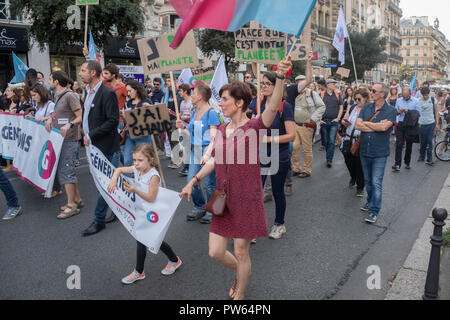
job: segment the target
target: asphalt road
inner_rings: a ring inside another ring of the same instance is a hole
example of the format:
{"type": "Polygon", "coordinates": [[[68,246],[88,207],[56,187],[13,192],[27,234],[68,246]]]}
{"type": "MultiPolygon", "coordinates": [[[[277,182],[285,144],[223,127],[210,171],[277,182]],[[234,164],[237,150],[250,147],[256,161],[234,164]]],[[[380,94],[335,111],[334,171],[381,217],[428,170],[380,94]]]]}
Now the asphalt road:
{"type": "MultiPolygon", "coordinates": [[[[325,155],[315,144],[313,173],[311,178],[304,180],[294,178],[294,195],[288,198],[286,220],[287,233],[281,240],[261,239],[251,249],[252,275],[247,292],[247,299],[277,300],[286,299],[383,299],[388,281],[401,266],[416,238],[450,171],[447,163],[438,162],[432,169],[423,163],[412,162],[412,170],[392,173],[393,156],[389,157],[384,183],[383,208],[376,225],[369,225],[364,222],[364,214],[358,209],[364,200],[355,197],[355,190],[348,188],[349,176],[341,154],[337,150],[333,167],[329,170],[325,165],[325,155]],[[382,271],[382,290],[370,290],[366,288],[367,265],[379,265],[382,271]]],[[[185,264],[172,276],[166,277],[159,273],[168,261],[163,253],[156,255],[148,253],[145,267],[146,279],[129,286],[122,285],[120,280],[134,269],[136,243],[119,222],[107,225],[105,230],[93,236],[83,238],[80,233],[92,223],[97,193],[85,160],[78,169],[81,194],[86,204],[79,215],[64,221],[57,220],[58,209],[64,202],[64,197],[48,200],[41,197],[40,193],[18,178],[12,171],[8,173],[20,198],[24,212],[12,221],[0,221],[0,299],[185,299],[204,300],[227,299],[228,290],[234,279],[233,274],[208,257],[208,225],[186,221],[185,216],[192,206],[185,199],[181,202],[166,239],[185,264]],[[73,265],[79,266],[81,271],[81,290],[68,290],[66,269],[73,265]]],[[[186,179],[177,176],[176,170],[167,169],[167,160],[163,160],[164,170],[169,189],[180,191],[186,179]]],[[[270,227],[274,219],[274,202],[265,204],[270,227]]],[[[0,212],[6,212],[6,202],[1,197],[0,212]]],[[[413,159],[418,157],[418,147],[414,144],[413,159]]]]}

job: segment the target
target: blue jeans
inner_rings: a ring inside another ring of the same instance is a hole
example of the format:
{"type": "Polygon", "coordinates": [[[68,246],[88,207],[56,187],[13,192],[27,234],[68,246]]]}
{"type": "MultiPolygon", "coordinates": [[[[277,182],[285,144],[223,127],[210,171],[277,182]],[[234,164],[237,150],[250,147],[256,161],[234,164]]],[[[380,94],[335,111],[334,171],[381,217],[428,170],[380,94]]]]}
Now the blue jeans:
{"type": "MultiPolygon", "coordinates": [[[[105,224],[106,215],[108,207],[108,206],[106,202],[103,198],[101,194],[99,194],[97,204],[95,210],[95,217],[94,222],[98,224],[105,224]]],[[[120,153],[121,152],[117,151],[112,155],[108,156],[104,155],[112,164],[114,166],[117,168],[119,165],[120,157],[120,153]]]]}
{"type": "MultiPolygon", "coordinates": [[[[290,169],[291,165],[290,159],[285,160],[280,160],[278,172],[274,175],[271,175],[271,183],[272,193],[275,201],[276,211],[275,224],[284,225],[285,221],[284,221],[286,210],[286,201],[285,190],[284,188],[289,169],[290,169]]],[[[263,174],[262,179],[263,187],[267,176],[263,174]]]]}
{"type": "Polygon", "coordinates": [[[128,132],[127,131],[126,137],[126,141],[123,149],[124,167],[128,167],[133,166],[133,162],[132,153],[133,150],[138,144],[143,143],[151,143],[151,137],[149,136],[140,137],[135,139],[131,139],[128,132]]]}
{"type": "MultiPolygon", "coordinates": [[[[192,193],[192,197],[195,209],[199,211],[203,208],[206,204],[204,196],[203,192],[199,184],[195,184],[192,193]]],[[[201,169],[203,165],[200,165],[200,159],[194,159],[194,153],[192,149],[190,157],[190,161],[187,179],[189,183],[194,177],[201,169]]],[[[207,200],[206,201],[210,201],[209,200],[213,191],[213,190],[217,188],[216,184],[216,180],[215,171],[212,172],[212,173],[203,179],[205,184],[207,200]]],[[[202,156],[206,150],[207,146],[202,147],[202,156]]]]}
{"type": "Polygon", "coordinates": [[[425,153],[426,151],[427,161],[432,162],[433,140],[434,129],[436,126],[435,122],[431,124],[427,125],[421,125],[420,130],[420,160],[425,160],[425,153]]]}
{"type": "Polygon", "coordinates": [[[4,194],[6,198],[8,208],[14,208],[19,207],[19,204],[18,199],[16,193],[7,177],[5,175],[2,168],[0,168],[0,189],[4,194]]]}
{"type": "Polygon", "coordinates": [[[322,124],[320,129],[321,131],[321,135],[323,140],[323,144],[326,148],[326,160],[329,161],[333,161],[334,154],[335,148],[335,143],[339,124],[337,122],[333,122],[328,120],[325,120],[325,124],[322,124]]]}
{"type": "Polygon", "coordinates": [[[366,190],[368,195],[367,200],[370,212],[376,215],[378,215],[381,210],[382,200],[382,187],[385,170],[387,159],[387,157],[371,158],[363,156],[360,156],[363,170],[366,190]]]}

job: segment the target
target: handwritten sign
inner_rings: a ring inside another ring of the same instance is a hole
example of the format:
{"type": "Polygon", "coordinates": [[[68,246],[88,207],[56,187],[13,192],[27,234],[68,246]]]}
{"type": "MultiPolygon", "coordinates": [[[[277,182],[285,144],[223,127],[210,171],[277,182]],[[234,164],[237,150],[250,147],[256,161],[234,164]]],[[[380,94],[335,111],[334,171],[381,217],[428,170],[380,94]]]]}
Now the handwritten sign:
{"type": "Polygon", "coordinates": [[[281,32],[269,29],[263,28],[254,29],[250,28],[242,28],[235,32],[235,55],[237,61],[246,62],[253,62],[265,64],[277,64],[285,57],[286,51],[286,34],[281,32]]]}
{"type": "Polygon", "coordinates": [[[331,76],[332,72],[331,73],[331,68],[325,68],[317,67],[313,67],[313,75],[316,76],[321,76],[325,79],[327,79],[331,76]]]}
{"type": "Polygon", "coordinates": [[[350,70],[345,68],[339,67],[336,73],[342,77],[340,78],[348,78],[350,74],[350,70]]]}
{"type": "Polygon", "coordinates": [[[124,111],[124,115],[130,136],[133,139],[138,137],[147,136],[154,134],[159,134],[171,130],[172,126],[167,106],[164,104],[160,104],[156,105],[151,105],[124,111]]]}
{"type": "Polygon", "coordinates": [[[206,67],[204,68],[198,68],[193,70],[193,74],[195,81],[200,81],[209,84],[212,80],[215,72],[215,68],[213,67],[206,67]]]}
{"type": "Polygon", "coordinates": [[[292,50],[291,55],[292,61],[305,60],[307,59],[308,52],[311,50],[311,24],[309,19],[303,30],[300,38],[297,38],[293,35],[287,33],[287,39],[286,46],[287,54],[291,49],[293,45],[294,47],[292,50]]]}
{"type": "Polygon", "coordinates": [[[142,64],[144,68],[145,75],[157,73],[161,73],[189,68],[194,68],[199,65],[193,32],[191,30],[179,47],[175,50],[169,47],[170,44],[174,37],[174,33],[151,38],[146,38],[138,40],[138,46],[142,64]]]}

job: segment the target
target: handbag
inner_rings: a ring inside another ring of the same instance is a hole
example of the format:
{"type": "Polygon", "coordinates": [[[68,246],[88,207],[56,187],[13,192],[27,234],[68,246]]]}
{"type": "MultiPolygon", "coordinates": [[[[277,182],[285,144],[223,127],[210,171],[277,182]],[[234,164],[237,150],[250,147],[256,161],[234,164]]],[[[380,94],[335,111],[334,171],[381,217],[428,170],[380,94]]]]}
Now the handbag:
{"type": "MultiPolygon", "coordinates": [[[[361,134],[360,134],[357,139],[355,143],[353,145],[351,149],[351,154],[355,156],[355,157],[359,157],[360,155],[360,146],[361,134]]],[[[374,116],[368,121],[371,122],[372,122],[380,112],[381,111],[379,111],[374,114],[374,116]]]]}
{"type": "Polygon", "coordinates": [[[220,191],[216,189],[212,192],[210,199],[203,209],[204,210],[213,214],[217,216],[223,216],[226,204],[226,195],[225,191],[220,191]]]}

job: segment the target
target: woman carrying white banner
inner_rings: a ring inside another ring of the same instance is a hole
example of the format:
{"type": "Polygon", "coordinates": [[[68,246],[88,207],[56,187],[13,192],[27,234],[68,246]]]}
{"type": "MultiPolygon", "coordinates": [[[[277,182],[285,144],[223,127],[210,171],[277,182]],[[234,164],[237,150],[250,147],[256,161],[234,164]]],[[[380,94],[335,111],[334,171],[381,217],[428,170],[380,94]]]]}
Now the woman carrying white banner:
{"type": "MultiPolygon", "coordinates": [[[[141,143],[133,149],[132,154],[134,166],[128,167],[124,167],[116,169],[108,187],[108,192],[113,193],[118,187],[118,177],[122,174],[134,174],[134,187],[124,183],[125,192],[135,193],[142,199],[151,203],[155,201],[161,184],[156,157],[153,151],[152,145],[148,143],[141,143]]],[[[136,281],[145,279],[144,265],[147,247],[137,240],[137,257],[136,268],[132,273],[122,279],[122,283],[127,284],[131,284],[136,281]]],[[[181,266],[182,262],[180,258],[174,253],[172,249],[164,240],[161,245],[160,249],[169,259],[167,266],[160,272],[164,275],[171,275],[181,266]]]]}
{"type": "Polygon", "coordinates": [[[182,190],[180,197],[187,195],[189,202],[195,185],[215,170],[218,189],[226,192],[226,206],[221,215],[217,212],[213,217],[211,224],[209,240],[209,255],[236,274],[236,279],[229,292],[230,299],[239,300],[244,299],[246,289],[251,273],[251,263],[249,255],[250,241],[255,238],[268,236],[267,218],[264,207],[262,185],[260,176],[261,172],[259,161],[259,146],[260,136],[272,125],[282,99],[285,75],[292,66],[290,58],[286,58],[278,64],[276,85],[272,97],[261,116],[249,120],[246,114],[247,108],[252,99],[250,87],[242,82],[237,81],[223,87],[220,91],[221,100],[220,104],[225,116],[232,119],[230,123],[220,125],[215,140],[212,156],[200,171],[182,190]],[[234,239],[234,255],[226,249],[230,238],[234,239]],[[230,160],[229,154],[238,156],[230,160]],[[246,160],[242,163],[243,158],[242,153],[246,160]]]}

